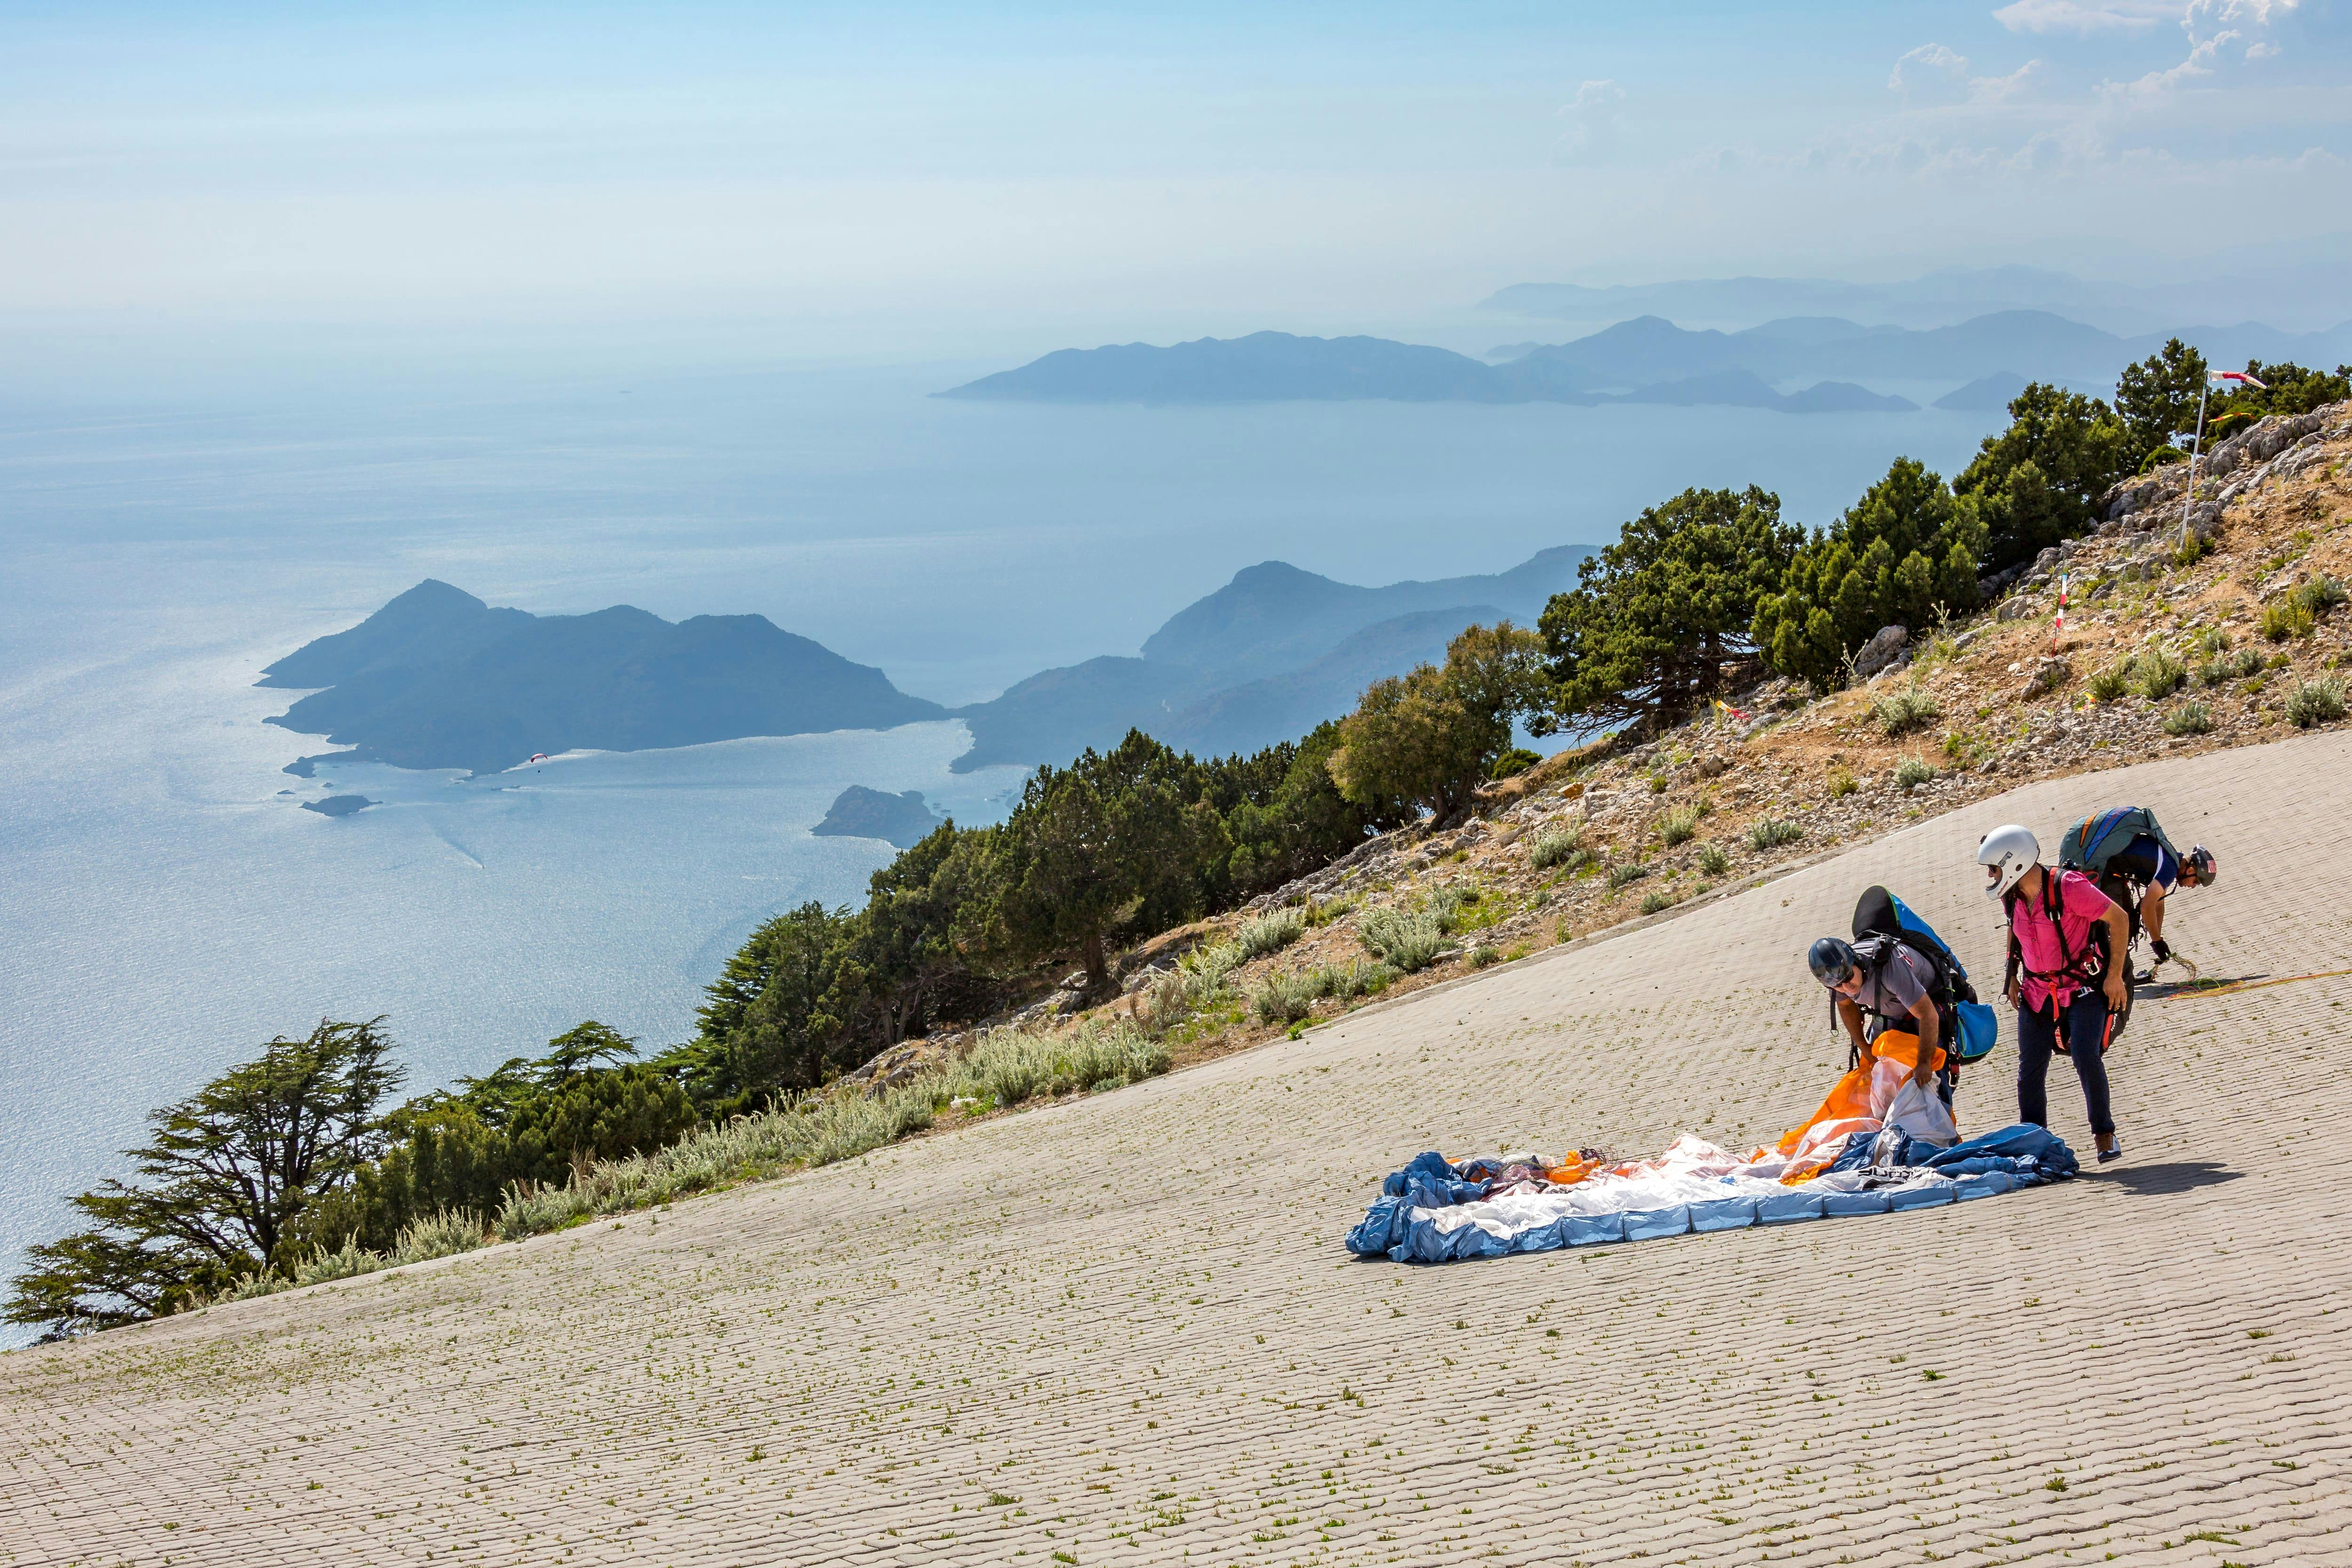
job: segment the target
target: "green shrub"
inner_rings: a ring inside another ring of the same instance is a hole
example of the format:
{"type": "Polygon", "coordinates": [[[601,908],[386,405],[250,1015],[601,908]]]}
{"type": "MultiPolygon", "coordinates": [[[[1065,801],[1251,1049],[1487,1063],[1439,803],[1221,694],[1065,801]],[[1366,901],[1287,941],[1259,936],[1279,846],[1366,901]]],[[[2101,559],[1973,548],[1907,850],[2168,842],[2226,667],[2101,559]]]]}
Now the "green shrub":
{"type": "Polygon", "coordinates": [[[1644,915],[1655,914],[1672,906],[1678,901],[1675,896],[1664,890],[1657,890],[1645,896],[1641,904],[1641,912],[1644,915]]]}
{"type": "Polygon", "coordinates": [[[1568,863],[1582,854],[1581,831],[1574,826],[1548,829],[1537,837],[1529,847],[1529,862],[1532,868],[1540,871],[1568,863]]]}
{"type": "Polygon", "coordinates": [[[1861,787],[1858,778],[1847,768],[1842,765],[1832,769],[1828,777],[1828,789],[1832,798],[1843,798],[1857,792],[1861,787]]]}
{"type": "Polygon", "coordinates": [[[1888,695],[1875,705],[1873,712],[1886,735],[1893,737],[1924,726],[1940,716],[1940,708],[1935,698],[1923,688],[1914,686],[1888,695]]]}
{"type": "Polygon", "coordinates": [[[1303,935],[1307,926],[1307,916],[1304,910],[1293,907],[1273,910],[1241,926],[1234,937],[1234,944],[1239,951],[1243,963],[1282,950],[1303,935]]]}
{"type": "Polygon", "coordinates": [[[2095,673],[2086,683],[2086,689],[2095,700],[2102,703],[2115,700],[2125,695],[2130,687],[2133,665],[2131,660],[2127,659],[2095,673]]]}
{"type": "Polygon", "coordinates": [[[2309,636],[2314,628],[2315,621],[2312,610],[2298,594],[2266,608],[2261,618],[2260,626],[2263,636],[2273,643],[2309,636]]]}
{"type": "Polygon", "coordinates": [[[2151,700],[2160,701],[2176,692],[2187,681],[2188,672],[2182,662],[2161,649],[2152,649],[2138,661],[2137,668],[2137,687],[2141,693],[2151,700]]]}
{"type": "Polygon", "coordinates": [[[1513,747],[1500,753],[1490,767],[1488,776],[1491,781],[1501,781],[1525,772],[1543,760],[1540,754],[1526,748],[1513,747]]]}
{"type": "Polygon", "coordinates": [[[2346,713],[2346,689],[2340,679],[2301,683],[2288,700],[2285,710],[2287,718],[2299,728],[2309,728],[2340,720],[2346,713]]]}
{"type": "Polygon", "coordinates": [[[1489,945],[1481,944],[1472,949],[1467,955],[1468,965],[1475,970],[1484,969],[1501,960],[1504,955],[1502,950],[1489,945]]]}
{"type": "Polygon", "coordinates": [[[1613,893],[1633,882],[1645,878],[1651,874],[1652,868],[1637,862],[1626,862],[1611,868],[1607,877],[1609,890],[1613,893]]]}
{"type": "Polygon", "coordinates": [[[1964,768],[1974,764],[1991,753],[1994,748],[1987,738],[1974,731],[1948,731],[1942,739],[1942,753],[1956,765],[1964,768]]]}
{"type": "Polygon", "coordinates": [[[1460,921],[1463,910],[1480,901],[1483,893],[1477,887],[1462,884],[1451,884],[1431,890],[1424,906],[1427,912],[1437,923],[1438,930],[1443,933],[1451,933],[1460,921]]]}
{"type": "Polygon", "coordinates": [[[2166,717],[2163,727],[2168,734],[2178,737],[2206,733],[2213,727],[2210,710],[2205,703],[2193,700],[2184,703],[2166,717]]]}
{"type": "Polygon", "coordinates": [[[1804,837],[1804,829],[1801,825],[1786,819],[1760,818],[1750,826],[1748,834],[1748,842],[1750,848],[1760,852],[1796,842],[1804,837]]]}
{"type": "Polygon", "coordinates": [[[1728,870],[1729,861],[1727,853],[1717,845],[1711,843],[1701,846],[1697,853],[1697,866],[1707,876],[1720,877],[1728,870]]]}
{"type": "Polygon", "coordinates": [[[1711,803],[1702,802],[1668,811],[1658,822],[1658,836],[1664,846],[1672,847],[1688,841],[1696,836],[1699,823],[1711,810],[1711,803]]]}
{"type": "Polygon", "coordinates": [[[385,1262],[378,1254],[360,1248],[353,1238],[347,1240],[341,1248],[331,1251],[321,1247],[310,1258],[297,1265],[290,1287],[299,1287],[366,1274],[382,1268],[385,1262]]]}
{"type": "Polygon", "coordinates": [[[1250,1009],[1262,1023],[1286,1024],[1307,1017],[1319,993],[1312,974],[1307,973],[1277,973],[1267,976],[1250,995],[1250,1009]]]}
{"type": "Polygon", "coordinates": [[[1895,781],[1898,788],[1907,793],[1920,785],[1932,780],[1937,776],[1937,770],[1917,757],[1911,757],[1902,760],[1895,772],[1895,781]]]}
{"type": "Polygon", "coordinates": [[[2295,590],[2294,597],[2314,618],[2325,615],[2347,603],[2347,594],[2344,585],[2331,575],[2321,574],[2312,577],[2295,590]]]}
{"type": "Polygon", "coordinates": [[[1377,994],[1397,977],[1397,971],[1385,964],[1352,962],[1344,966],[1327,964],[1311,971],[1309,975],[1318,995],[1347,1000],[1360,995],[1377,994]]]}
{"type": "Polygon", "coordinates": [[[1165,1030],[1190,1016],[1231,998],[1230,973],[1244,961],[1237,942],[1223,942],[1196,948],[1146,988],[1139,1009],[1142,1023],[1154,1032],[1165,1030]]]}
{"type": "Polygon", "coordinates": [[[2138,471],[2142,476],[2156,468],[2168,464],[2188,461],[2188,455],[2168,445],[2158,447],[2151,450],[2144,460],[2138,471]]]}
{"type": "Polygon", "coordinates": [[[2226,628],[2214,626],[2201,633],[2197,641],[2199,650],[2210,656],[2216,657],[2230,652],[2233,645],[2231,637],[2226,628]]]}
{"type": "Polygon", "coordinates": [[[2234,661],[2224,658],[2215,658],[2199,666],[2196,674],[2200,683],[2209,688],[2222,685],[2234,677],[2234,661]]]}
{"type": "Polygon", "coordinates": [[[1446,930],[1431,911],[1412,912],[1394,909],[1377,909],[1366,913],[1360,927],[1359,938],[1369,952],[1400,973],[1413,973],[1433,962],[1446,948],[1446,930]]]}
{"type": "Polygon", "coordinates": [[[2191,533],[2173,549],[2171,557],[2176,567],[2184,569],[2194,565],[2218,548],[2213,539],[2204,534],[2191,533]]]}

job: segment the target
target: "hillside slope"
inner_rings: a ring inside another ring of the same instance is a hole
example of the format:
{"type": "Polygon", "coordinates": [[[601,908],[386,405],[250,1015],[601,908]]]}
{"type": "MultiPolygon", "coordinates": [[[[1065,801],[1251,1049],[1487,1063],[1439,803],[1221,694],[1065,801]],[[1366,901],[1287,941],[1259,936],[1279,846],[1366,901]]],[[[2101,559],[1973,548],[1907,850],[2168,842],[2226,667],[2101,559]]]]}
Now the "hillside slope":
{"type": "MultiPolygon", "coordinates": [[[[1339,1244],[1384,1173],[1423,1148],[1654,1148],[1679,1129],[1744,1144],[1801,1120],[1843,1059],[1801,957],[1807,938],[1842,926],[1862,883],[1898,885],[1980,964],[1999,942],[1969,851],[1994,822],[2059,823],[2087,799],[2138,799],[2227,849],[2228,875],[2175,914],[2211,975],[2289,975],[2352,966],[2352,897],[2335,868],[2352,845],[2352,736],[2340,732],[2039,784],[1936,818],[1654,929],[1546,955],[1185,1073],[879,1152],[866,1160],[527,1243],[0,1358],[8,1470],[0,1529],[17,1563],[394,1561],[1140,1563],[1442,1560],[1500,1551],[1503,1562],[1976,1559],[1989,1542],[2037,1541],[2130,1563],[2319,1562],[2352,1500],[2336,1453],[2352,1409],[2352,1249],[2311,1156],[2352,1131],[2352,1102],[2326,1021],[2352,998],[2344,977],[2147,1005],[2111,1061],[2130,1160],[2067,1186],[1954,1207],[1429,1269],[1349,1261],[1339,1244]]],[[[2009,1044],[1961,1089],[1965,1127],[2008,1118],[2009,1044]]],[[[2062,1133],[2084,1141],[2079,1099],[2063,1077],[2052,1097],[2062,1133]]]]}

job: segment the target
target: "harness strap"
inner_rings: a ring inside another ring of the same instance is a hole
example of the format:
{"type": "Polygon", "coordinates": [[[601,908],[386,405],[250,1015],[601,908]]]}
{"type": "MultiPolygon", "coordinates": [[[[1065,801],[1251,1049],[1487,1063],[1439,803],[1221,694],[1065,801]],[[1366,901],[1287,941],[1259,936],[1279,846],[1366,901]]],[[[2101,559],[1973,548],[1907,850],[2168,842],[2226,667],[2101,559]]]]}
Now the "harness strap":
{"type": "Polygon", "coordinates": [[[2010,960],[2015,969],[2030,979],[2052,984],[2052,1000],[2054,1007],[2056,987],[2068,982],[2087,984],[2103,973],[2104,965],[2095,937],[2091,938],[2079,954],[2069,948],[2063,924],[2064,911],[2061,872],[2045,867],[2041,911],[2053,926],[2062,960],[2059,968],[2046,972],[2034,969],[2026,963],[2016,931],[2016,904],[2021,901],[2013,897],[2010,901],[2010,960]]]}

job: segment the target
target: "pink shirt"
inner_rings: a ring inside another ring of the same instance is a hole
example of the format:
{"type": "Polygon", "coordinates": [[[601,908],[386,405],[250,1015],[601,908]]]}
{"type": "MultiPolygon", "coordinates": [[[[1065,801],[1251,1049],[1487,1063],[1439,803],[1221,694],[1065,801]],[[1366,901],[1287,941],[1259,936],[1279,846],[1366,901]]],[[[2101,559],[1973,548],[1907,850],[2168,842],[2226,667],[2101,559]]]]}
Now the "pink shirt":
{"type": "Polygon", "coordinates": [[[2071,870],[2054,873],[2045,867],[2043,896],[2029,900],[2021,896],[2011,900],[2011,929],[2023,960],[2022,994],[2027,1008],[2039,1012],[2045,1007],[2054,988],[2059,1009],[2068,1006],[2082,985],[2078,982],[2036,979],[2032,972],[2048,975],[2065,967],[2065,952],[2080,957],[2087,951],[2098,955],[2099,963],[2087,966],[2095,972],[2105,964],[2105,936],[2095,929],[2113,902],[2085,875],[2071,870]],[[2046,882],[2053,873],[2059,879],[2057,890],[2064,931],[2064,947],[2062,952],[2058,928],[2042,906],[2052,892],[2046,882]]]}

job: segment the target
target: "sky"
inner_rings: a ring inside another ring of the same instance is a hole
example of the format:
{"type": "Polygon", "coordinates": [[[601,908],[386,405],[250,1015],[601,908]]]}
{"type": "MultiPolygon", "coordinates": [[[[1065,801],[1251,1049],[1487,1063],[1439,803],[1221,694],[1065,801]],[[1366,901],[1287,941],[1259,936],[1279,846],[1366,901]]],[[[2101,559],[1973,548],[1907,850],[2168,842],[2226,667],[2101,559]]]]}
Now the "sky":
{"type": "Polygon", "coordinates": [[[2019,262],[2141,279],[2233,245],[2277,244],[2352,226],[2352,0],[2014,0],[2011,5],[1246,4],[1167,8],[891,4],[262,5],[181,0],[166,5],[0,5],[0,330],[23,333],[329,321],[447,333],[532,322],[660,332],[683,322],[795,322],[813,343],[977,353],[1009,321],[1032,332],[1337,327],[1459,307],[1517,281],[1622,282],[1750,273],[1886,279],[1946,266],[2019,262]]]}

